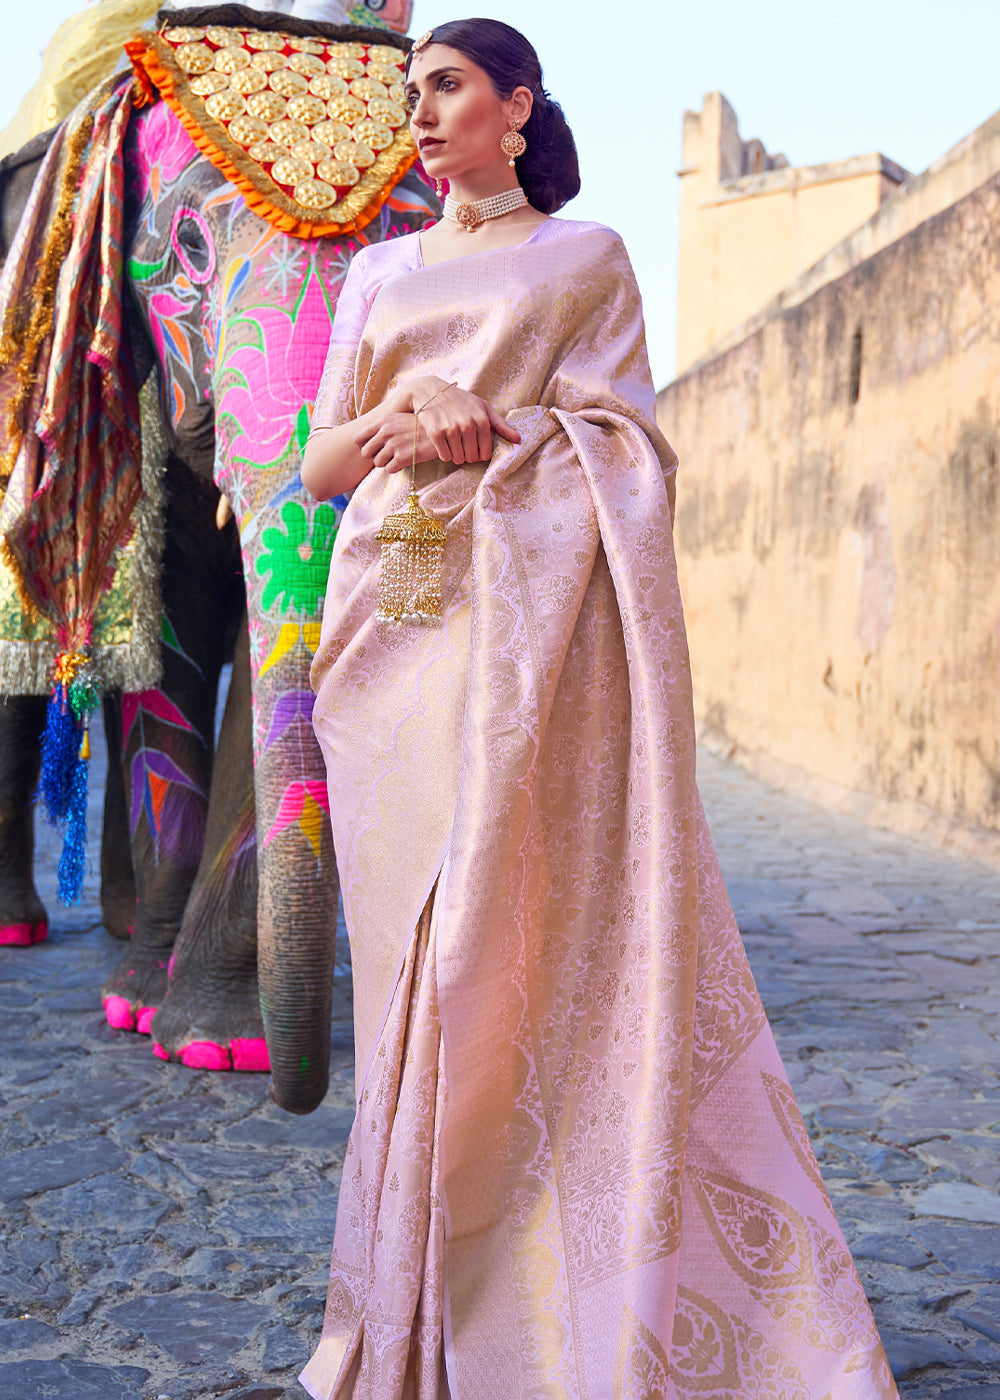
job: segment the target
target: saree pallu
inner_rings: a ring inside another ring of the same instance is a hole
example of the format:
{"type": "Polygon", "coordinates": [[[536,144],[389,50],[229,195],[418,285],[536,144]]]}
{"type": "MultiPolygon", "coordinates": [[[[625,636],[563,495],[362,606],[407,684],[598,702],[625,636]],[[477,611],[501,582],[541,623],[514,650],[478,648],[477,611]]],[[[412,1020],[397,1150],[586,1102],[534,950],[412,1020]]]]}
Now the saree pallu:
{"type": "Polygon", "coordinates": [[[609,230],[568,225],[564,236],[427,268],[384,284],[374,298],[349,382],[333,399],[357,415],[381,401],[404,374],[434,373],[488,398],[523,434],[519,445],[501,443],[487,466],[424,465],[416,473],[421,504],[447,524],[443,625],[426,628],[378,622],[378,524],[402,499],[402,479],[374,471],[354,493],[337,540],[314,673],[316,730],[328,761],[330,803],[354,966],[358,1107],[343,1169],[324,1335],[301,1379],[312,1396],[382,1400],[646,1400],[888,1400],[896,1393],[861,1286],[837,1225],[742,949],[697,793],[689,664],[672,545],[673,454],[655,425],[638,294],[622,244],[609,230]]]}

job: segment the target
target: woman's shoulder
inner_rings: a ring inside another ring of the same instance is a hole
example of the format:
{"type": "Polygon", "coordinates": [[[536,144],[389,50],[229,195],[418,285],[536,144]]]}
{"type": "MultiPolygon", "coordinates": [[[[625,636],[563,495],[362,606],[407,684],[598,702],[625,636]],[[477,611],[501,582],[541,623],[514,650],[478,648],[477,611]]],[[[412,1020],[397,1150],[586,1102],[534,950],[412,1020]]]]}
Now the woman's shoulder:
{"type": "Polygon", "coordinates": [[[391,277],[419,266],[420,260],[418,231],[405,234],[395,235],[383,240],[362,245],[353,254],[352,265],[365,282],[377,285],[391,277]]]}
{"type": "Polygon", "coordinates": [[[591,236],[601,241],[620,244],[624,241],[615,230],[600,222],[587,220],[578,220],[554,216],[550,216],[541,227],[546,230],[548,237],[591,236]]]}

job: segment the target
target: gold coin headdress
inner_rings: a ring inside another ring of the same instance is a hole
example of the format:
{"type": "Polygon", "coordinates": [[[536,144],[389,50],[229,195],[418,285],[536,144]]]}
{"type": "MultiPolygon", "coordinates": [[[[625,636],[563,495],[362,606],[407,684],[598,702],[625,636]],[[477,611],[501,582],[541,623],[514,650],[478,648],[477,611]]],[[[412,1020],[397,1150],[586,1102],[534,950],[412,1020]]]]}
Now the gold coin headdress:
{"type": "Polygon", "coordinates": [[[373,37],[370,43],[357,38],[340,39],[248,25],[186,25],[175,22],[154,33],[143,31],[125,45],[138,78],[139,105],[161,98],[169,105],[203,154],[239,188],[250,208],[284,232],[303,238],[351,234],[371,221],[418,156],[409,132],[404,90],[405,43],[382,31],[347,31],[373,37]]]}

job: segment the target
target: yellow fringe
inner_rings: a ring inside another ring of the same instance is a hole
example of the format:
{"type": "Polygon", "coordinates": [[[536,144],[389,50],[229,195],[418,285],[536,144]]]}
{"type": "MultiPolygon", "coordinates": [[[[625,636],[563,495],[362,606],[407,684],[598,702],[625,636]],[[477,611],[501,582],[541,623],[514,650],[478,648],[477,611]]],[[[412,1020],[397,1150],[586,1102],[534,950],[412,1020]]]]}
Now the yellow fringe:
{"type": "Polygon", "coordinates": [[[36,602],[26,586],[21,570],[20,564],[6,536],[0,536],[0,557],[14,579],[25,622],[32,626],[40,620],[41,614],[36,602]]]}
{"type": "Polygon", "coordinates": [[[362,208],[343,222],[328,217],[324,222],[303,217],[298,207],[276,186],[270,194],[261,192],[262,171],[220,128],[216,134],[210,136],[189,109],[194,100],[193,94],[178,92],[187,82],[174,62],[170,46],[157,35],[146,33],[124,43],[142,88],[141,106],[149,99],[150,84],[154,85],[203,155],[241,191],[248,206],[271,225],[292,236],[306,238],[347,235],[361,230],[375,217],[399,181],[415,163],[418,154],[407,131],[403,129],[347,197],[356,208],[359,197],[364,201],[362,208]]]}
{"type": "Polygon", "coordinates": [[[5,491],[21,448],[25,426],[23,419],[37,377],[38,361],[45,341],[52,331],[57,283],[73,234],[73,210],[84,153],[90,139],[93,125],[93,114],[87,113],[76,130],[68,138],[58,202],[50,223],[34,287],[29,316],[16,315],[7,319],[0,344],[0,371],[16,362],[17,387],[9,402],[6,427],[7,446],[0,459],[0,492],[5,491]]]}

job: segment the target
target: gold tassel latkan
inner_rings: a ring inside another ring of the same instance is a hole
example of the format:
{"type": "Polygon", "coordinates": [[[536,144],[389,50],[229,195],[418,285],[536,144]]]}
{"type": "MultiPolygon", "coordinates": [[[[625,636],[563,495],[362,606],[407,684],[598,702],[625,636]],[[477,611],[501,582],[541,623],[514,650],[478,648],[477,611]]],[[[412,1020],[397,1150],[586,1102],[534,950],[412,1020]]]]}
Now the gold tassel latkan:
{"type": "Polygon", "coordinates": [[[413,456],[411,466],[411,485],[405,509],[400,513],[386,516],[376,536],[381,545],[380,601],[377,616],[379,620],[414,624],[439,622],[442,615],[443,558],[446,533],[444,525],[420,506],[415,489],[415,476],[419,414],[443,389],[414,411],[413,456]]]}
{"type": "Polygon", "coordinates": [[[411,490],[405,511],[385,518],[376,538],[382,544],[379,619],[392,622],[431,623],[439,621],[442,614],[442,580],[445,527],[420,506],[415,491],[411,490]]]}

